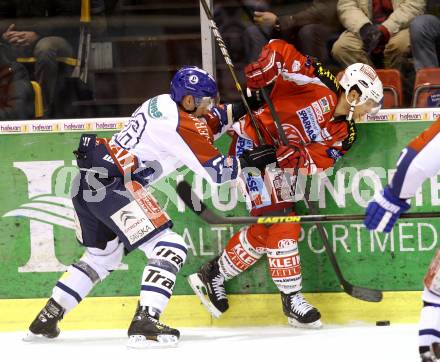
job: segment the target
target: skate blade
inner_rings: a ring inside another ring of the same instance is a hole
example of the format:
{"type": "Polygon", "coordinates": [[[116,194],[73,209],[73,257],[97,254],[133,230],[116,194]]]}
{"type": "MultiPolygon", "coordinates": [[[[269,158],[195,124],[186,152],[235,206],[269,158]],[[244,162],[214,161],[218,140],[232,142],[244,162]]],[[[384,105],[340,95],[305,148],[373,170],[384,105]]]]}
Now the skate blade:
{"type": "Polygon", "coordinates": [[[30,331],[28,331],[26,335],[22,338],[22,341],[27,342],[44,342],[53,340],[56,338],[50,338],[40,334],[35,334],[30,331]]]}
{"type": "Polygon", "coordinates": [[[322,323],[320,319],[314,322],[308,323],[301,323],[296,320],[297,319],[292,318],[288,318],[288,321],[289,325],[290,325],[297,328],[308,329],[321,329],[322,327],[322,323]]]}
{"type": "Polygon", "coordinates": [[[138,349],[142,349],[165,348],[171,348],[176,347],[179,341],[179,337],[172,335],[161,335],[157,336],[157,340],[152,340],[146,339],[146,337],[142,335],[130,335],[126,346],[129,348],[138,349]]]}
{"type": "Polygon", "coordinates": [[[206,292],[206,288],[196,273],[190,275],[187,279],[189,284],[194,292],[199,298],[201,302],[212,316],[217,319],[221,316],[222,312],[217,309],[212,303],[209,299],[206,292]]]}

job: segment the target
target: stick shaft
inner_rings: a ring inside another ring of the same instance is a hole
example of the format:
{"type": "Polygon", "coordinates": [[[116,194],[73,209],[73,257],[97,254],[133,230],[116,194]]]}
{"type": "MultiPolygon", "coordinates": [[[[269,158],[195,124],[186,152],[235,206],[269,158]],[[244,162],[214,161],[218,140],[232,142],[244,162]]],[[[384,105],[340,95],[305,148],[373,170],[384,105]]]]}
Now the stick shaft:
{"type": "MultiPolygon", "coordinates": [[[[209,209],[197,196],[186,181],[181,181],[177,186],[177,193],[191,211],[199,215],[207,222],[211,224],[270,224],[290,222],[296,223],[335,222],[362,221],[364,218],[364,214],[330,215],[298,215],[294,216],[276,215],[259,217],[251,216],[236,216],[228,217],[217,214],[209,209]]],[[[400,218],[407,219],[430,218],[440,218],[440,212],[430,212],[428,213],[420,212],[410,213],[402,214],[400,218]]]]}
{"type": "Polygon", "coordinates": [[[278,116],[271,100],[268,94],[267,93],[266,89],[262,88],[261,87],[261,92],[265,101],[268,106],[273,120],[277,129],[278,134],[282,142],[285,146],[288,146],[289,144],[288,140],[283,128],[280,120],[278,116]]]}
{"type": "Polygon", "coordinates": [[[213,18],[212,14],[205,0],[200,0],[202,6],[209,21],[212,32],[217,43],[220,49],[235,84],[235,86],[240,95],[241,99],[252,122],[256,132],[260,145],[266,144],[263,137],[258,126],[258,124],[247,101],[243,91],[236,75],[232,61],[230,57],[224,41],[213,18]]]}

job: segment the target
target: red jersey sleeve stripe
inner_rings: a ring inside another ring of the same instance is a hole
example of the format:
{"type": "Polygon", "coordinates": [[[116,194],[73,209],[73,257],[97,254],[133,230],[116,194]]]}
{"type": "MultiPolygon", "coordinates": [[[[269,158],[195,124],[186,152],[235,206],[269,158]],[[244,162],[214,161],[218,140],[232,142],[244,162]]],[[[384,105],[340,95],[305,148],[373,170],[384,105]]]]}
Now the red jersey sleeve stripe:
{"type": "Polygon", "coordinates": [[[413,149],[417,152],[419,152],[437,135],[440,131],[440,116],[433,124],[419,135],[412,140],[407,146],[413,149]]]}
{"type": "Polygon", "coordinates": [[[203,165],[208,161],[220,155],[220,153],[212,144],[213,139],[212,132],[206,124],[206,122],[188,119],[188,115],[180,114],[180,120],[177,128],[177,132],[190,149],[199,162],[203,165]]]}

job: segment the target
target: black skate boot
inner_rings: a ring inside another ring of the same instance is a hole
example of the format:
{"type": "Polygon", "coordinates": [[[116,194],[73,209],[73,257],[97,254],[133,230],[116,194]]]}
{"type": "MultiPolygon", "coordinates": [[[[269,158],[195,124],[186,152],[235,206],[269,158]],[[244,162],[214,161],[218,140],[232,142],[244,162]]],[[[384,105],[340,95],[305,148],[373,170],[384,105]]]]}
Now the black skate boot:
{"type": "Polygon", "coordinates": [[[440,361],[440,344],[438,343],[433,343],[431,347],[431,348],[427,346],[420,346],[419,349],[420,354],[421,362],[436,362],[440,361]]]}
{"type": "Polygon", "coordinates": [[[189,276],[188,281],[192,289],[213,317],[218,318],[229,308],[228,301],[224,285],[224,279],[219,270],[218,261],[219,257],[216,258],[202,266],[198,272],[189,276]]]}
{"type": "Polygon", "coordinates": [[[434,355],[433,355],[431,351],[428,351],[420,355],[421,360],[419,361],[424,362],[436,362],[438,361],[434,355]]]}
{"type": "Polygon", "coordinates": [[[138,303],[137,309],[128,330],[129,340],[127,346],[131,348],[150,348],[173,347],[177,345],[180,337],[180,332],[177,330],[163,324],[159,322],[159,314],[153,307],[143,307],[138,303]]]}
{"type": "Polygon", "coordinates": [[[24,339],[25,341],[29,341],[33,340],[35,336],[42,335],[42,336],[50,339],[55,338],[60,334],[60,330],[58,327],[58,323],[63,317],[65,310],[54,299],[50,298],[44,307],[39,313],[30,326],[28,335],[24,339]]]}
{"type": "Polygon", "coordinates": [[[296,292],[288,294],[285,294],[281,292],[281,296],[284,314],[288,317],[288,323],[295,327],[316,329],[322,327],[322,324],[320,320],[321,315],[319,311],[305,300],[303,296],[300,292],[296,292]]]}

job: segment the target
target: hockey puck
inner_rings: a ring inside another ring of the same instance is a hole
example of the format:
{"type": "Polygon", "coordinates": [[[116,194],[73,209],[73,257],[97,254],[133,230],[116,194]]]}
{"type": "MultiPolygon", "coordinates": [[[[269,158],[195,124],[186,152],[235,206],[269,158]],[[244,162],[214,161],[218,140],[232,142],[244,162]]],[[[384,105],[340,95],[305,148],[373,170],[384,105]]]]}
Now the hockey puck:
{"type": "Polygon", "coordinates": [[[390,321],[386,320],[381,320],[383,321],[376,321],[376,326],[388,326],[390,325],[390,321]]]}

